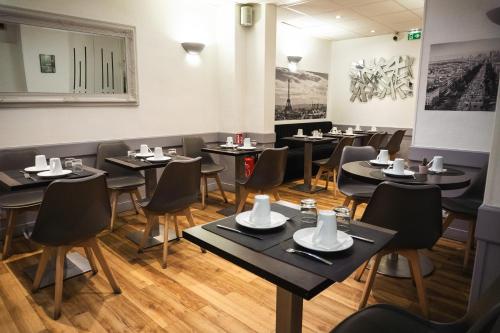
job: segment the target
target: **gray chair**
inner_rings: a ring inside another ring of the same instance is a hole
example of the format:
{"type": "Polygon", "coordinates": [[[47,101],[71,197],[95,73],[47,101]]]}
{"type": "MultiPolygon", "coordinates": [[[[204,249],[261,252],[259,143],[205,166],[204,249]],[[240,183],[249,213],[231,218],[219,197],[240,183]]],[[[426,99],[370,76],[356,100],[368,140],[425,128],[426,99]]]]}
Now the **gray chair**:
{"type": "Polygon", "coordinates": [[[190,226],[195,226],[194,221],[190,209],[190,205],[197,202],[200,188],[201,162],[201,157],[188,160],[179,160],[170,162],[165,168],[154,192],[150,199],[144,199],[140,204],[145,212],[147,219],[147,223],[137,252],[141,252],[150,234],[156,218],[160,216],[164,217],[165,224],[164,228],[165,232],[165,238],[163,246],[163,254],[162,267],[166,269],[167,263],[169,221],[172,216],[177,236],[180,237],[177,221],[177,216],[184,215],[187,219],[190,226]]]}
{"type": "Polygon", "coordinates": [[[390,159],[393,160],[396,156],[396,155],[400,150],[401,143],[404,137],[406,130],[396,130],[391,136],[388,141],[387,144],[383,147],[381,147],[381,149],[385,149],[389,151],[390,159]]]}
{"type": "Polygon", "coordinates": [[[313,161],[313,163],[319,167],[318,171],[316,175],[314,186],[316,187],[320,178],[325,171],[327,173],[326,180],[326,189],[328,189],[328,185],[331,172],[334,179],[336,179],[336,174],[338,174],[338,170],[344,146],[352,146],[354,141],[354,137],[343,137],[340,141],[336,146],[334,150],[329,158],[313,161]]]}
{"type": "Polygon", "coordinates": [[[376,158],[377,154],[376,150],[372,146],[356,147],[347,146],[343,149],[337,181],[339,191],[347,197],[342,205],[348,207],[352,200],[353,203],[351,211],[351,216],[354,217],[358,205],[362,203],[367,203],[376,187],[375,185],[356,180],[348,176],[342,169],[343,165],[350,162],[361,161],[368,161],[376,158]]]}
{"type": "Polygon", "coordinates": [[[408,312],[404,309],[395,306],[384,304],[374,305],[357,312],[345,319],[332,330],[331,333],[390,333],[394,332],[415,333],[496,333],[500,332],[500,278],[497,278],[488,289],[485,290],[477,302],[472,303],[464,317],[456,321],[449,323],[440,323],[424,319],[408,312]]]}
{"type": "MultiPolygon", "coordinates": [[[[384,182],[378,185],[371,198],[361,220],[365,223],[397,231],[393,239],[376,255],[368,276],[359,306],[360,309],[365,307],[376,276],[379,264],[384,255],[395,252],[407,258],[417,290],[420,305],[423,315],[428,318],[428,310],[418,250],[432,248],[442,234],[441,199],[441,189],[434,185],[408,185],[389,182],[384,182]]],[[[368,262],[367,260],[358,270],[355,275],[355,279],[359,281],[368,262]]]]}
{"type": "Polygon", "coordinates": [[[207,178],[214,178],[223,198],[224,202],[228,202],[227,198],[223,189],[219,175],[224,169],[224,166],[215,163],[210,154],[202,151],[202,148],[206,145],[201,137],[183,137],[183,154],[188,157],[192,158],[201,157],[201,176],[202,180],[201,185],[202,207],[204,210],[206,206],[205,200],[208,195],[208,189],[207,178]]]}
{"type": "Polygon", "coordinates": [[[130,149],[123,141],[115,141],[117,142],[102,143],[98,145],[96,160],[96,168],[108,172],[107,183],[107,187],[110,194],[112,212],[110,222],[110,229],[114,231],[114,225],[116,217],[116,212],[118,197],[122,194],[129,194],[135,210],[138,215],[141,211],[137,203],[137,201],[143,200],[138,189],[145,184],[145,180],[139,172],[132,171],[106,161],[106,157],[127,156],[127,154],[130,149]]]}
{"type": "Polygon", "coordinates": [[[447,229],[453,221],[453,220],[457,218],[468,222],[468,236],[466,241],[463,265],[465,270],[468,266],[470,254],[473,246],[476,222],[479,207],[480,207],[483,202],[487,175],[487,167],[483,167],[471,182],[471,184],[464,193],[457,197],[443,198],[442,201],[443,209],[447,211],[448,215],[443,224],[443,231],[447,229]]]}
{"type": "MultiPolygon", "coordinates": [[[[13,192],[0,192],[0,209],[6,212],[5,236],[2,253],[2,261],[9,257],[10,251],[15,225],[16,216],[23,211],[34,210],[38,209],[43,199],[43,190],[25,190],[13,192]]],[[[26,167],[34,165],[35,157],[37,153],[34,149],[16,149],[14,150],[8,150],[0,151],[0,170],[22,170],[26,167]]]]}
{"type": "Polygon", "coordinates": [[[277,189],[283,182],[286,167],[288,147],[284,147],[280,148],[271,148],[265,149],[258,159],[253,172],[246,180],[236,180],[240,186],[241,196],[241,200],[238,205],[237,209],[237,213],[239,213],[243,210],[247,198],[250,193],[263,193],[267,191],[272,191],[275,200],[279,201],[280,197],[277,189]]]}
{"type": "Polygon", "coordinates": [[[60,317],[61,309],[64,271],[66,253],[75,247],[83,247],[94,274],[98,273],[97,268],[93,255],[97,258],[115,294],[121,293],[120,289],[114,278],[112,273],[106,262],[97,240],[97,234],[108,226],[111,212],[108,194],[106,190],[106,178],[101,174],[79,179],[67,180],[56,180],[48,186],[30,239],[44,247],[32,286],[33,293],[39,289],[41,280],[51,256],[56,255],[54,320],[60,317]]]}
{"type": "Polygon", "coordinates": [[[381,146],[382,142],[385,137],[387,133],[385,132],[379,132],[381,133],[376,133],[371,136],[367,143],[367,146],[370,146],[377,150],[379,150],[381,146]]]}

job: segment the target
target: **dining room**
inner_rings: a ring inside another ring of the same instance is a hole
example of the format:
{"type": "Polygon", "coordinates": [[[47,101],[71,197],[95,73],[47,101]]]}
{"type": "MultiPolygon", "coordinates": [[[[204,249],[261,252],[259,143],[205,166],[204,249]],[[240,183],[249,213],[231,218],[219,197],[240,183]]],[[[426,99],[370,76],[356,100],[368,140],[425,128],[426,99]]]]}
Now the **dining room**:
{"type": "Polygon", "coordinates": [[[333,332],[500,333],[500,155],[499,85],[500,67],[500,3],[496,0],[268,0],[247,2],[240,0],[72,0],[0,0],[0,332],[333,332]]]}

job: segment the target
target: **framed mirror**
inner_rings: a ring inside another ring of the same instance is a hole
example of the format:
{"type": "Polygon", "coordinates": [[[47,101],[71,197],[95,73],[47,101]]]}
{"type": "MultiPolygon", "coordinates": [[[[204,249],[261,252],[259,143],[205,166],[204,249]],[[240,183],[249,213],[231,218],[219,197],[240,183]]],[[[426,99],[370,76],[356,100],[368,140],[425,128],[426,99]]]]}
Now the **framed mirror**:
{"type": "Polygon", "coordinates": [[[135,27],[17,8],[0,5],[0,89],[0,107],[61,105],[138,105],[138,98],[135,39],[135,27]]]}

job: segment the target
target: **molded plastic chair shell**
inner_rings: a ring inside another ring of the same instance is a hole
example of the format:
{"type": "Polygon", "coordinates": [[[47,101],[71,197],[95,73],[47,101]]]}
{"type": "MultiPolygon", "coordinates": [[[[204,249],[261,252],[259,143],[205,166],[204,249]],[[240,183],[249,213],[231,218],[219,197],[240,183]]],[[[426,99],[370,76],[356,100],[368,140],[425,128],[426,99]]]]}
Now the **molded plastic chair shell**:
{"type": "Polygon", "coordinates": [[[276,187],[282,184],[284,179],[288,151],[288,147],[283,147],[281,148],[271,148],[265,149],[258,159],[252,174],[246,181],[241,182],[242,185],[249,189],[265,191],[276,187]]]}

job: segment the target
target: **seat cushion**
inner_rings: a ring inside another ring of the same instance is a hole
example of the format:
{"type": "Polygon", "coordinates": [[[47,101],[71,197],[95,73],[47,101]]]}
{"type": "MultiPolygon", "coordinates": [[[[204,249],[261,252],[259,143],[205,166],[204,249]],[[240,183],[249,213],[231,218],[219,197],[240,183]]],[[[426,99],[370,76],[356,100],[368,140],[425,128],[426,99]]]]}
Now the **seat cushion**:
{"type": "Polygon", "coordinates": [[[376,185],[369,184],[361,182],[354,180],[349,180],[349,183],[343,184],[339,184],[339,191],[343,194],[350,197],[357,199],[370,199],[376,187],[376,185]]]}
{"type": "Polygon", "coordinates": [[[201,173],[204,174],[211,174],[223,171],[225,167],[214,163],[208,163],[206,164],[202,164],[201,167],[201,173]]]}
{"type": "Polygon", "coordinates": [[[11,209],[31,207],[35,206],[40,205],[43,199],[44,191],[23,191],[19,192],[14,192],[5,194],[0,197],[0,208],[7,209],[11,209]]]}
{"type": "Polygon", "coordinates": [[[130,189],[136,188],[145,184],[145,182],[144,178],[139,176],[132,175],[130,176],[115,177],[107,178],[107,185],[109,189],[119,190],[130,189]]]}
{"type": "Polygon", "coordinates": [[[402,309],[394,306],[382,304],[367,307],[367,308],[355,313],[346,319],[330,332],[333,333],[394,333],[398,332],[409,333],[462,333],[466,332],[466,328],[453,324],[439,324],[425,320],[402,309]]]}
{"type": "Polygon", "coordinates": [[[469,215],[476,218],[478,210],[482,203],[482,200],[475,199],[457,198],[442,198],[442,205],[444,209],[450,212],[461,214],[469,215]]]}
{"type": "Polygon", "coordinates": [[[324,165],[328,162],[329,158],[326,158],[322,159],[313,161],[313,165],[314,164],[318,166],[324,165]]]}

